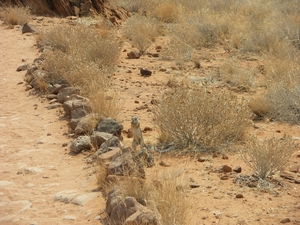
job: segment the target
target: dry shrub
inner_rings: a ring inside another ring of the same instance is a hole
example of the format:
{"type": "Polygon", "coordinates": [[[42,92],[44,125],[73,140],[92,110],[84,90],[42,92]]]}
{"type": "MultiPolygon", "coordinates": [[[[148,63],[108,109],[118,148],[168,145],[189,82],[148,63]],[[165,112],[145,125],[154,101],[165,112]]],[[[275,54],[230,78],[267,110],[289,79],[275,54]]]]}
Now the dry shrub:
{"type": "Polygon", "coordinates": [[[163,225],[182,225],[187,224],[187,220],[189,212],[192,206],[192,203],[187,201],[187,199],[185,195],[185,191],[187,187],[185,180],[181,177],[174,177],[174,171],[169,171],[162,174],[157,174],[152,178],[150,178],[145,181],[129,178],[118,182],[114,188],[121,190],[123,197],[129,196],[133,197],[140,203],[150,208],[151,209],[160,213],[163,225]]]}
{"type": "Polygon", "coordinates": [[[155,40],[155,39],[160,33],[160,25],[158,21],[156,19],[137,15],[132,17],[127,20],[125,26],[123,27],[123,31],[126,37],[130,39],[134,46],[135,46],[143,55],[146,51],[155,40]]]}
{"type": "Polygon", "coordinates": [[[290,158],[295,149],[295,145],[291,137],[285,136],[281,139],[273,137],[269,139],[265,140],[260,140],[256,137],[252,136],[247,143],[245,148],[241,150],[241,157],[245,162],[249,166],[252,168],[259,178],[263,179],[274,174],[275,173],[284,169],[290,158]]]}
{"type": "Polygon", "coordinates": [[[182,65],[184,62],[189,61],[190,61],[192,57],[193,49],[192,47],[188,45],[184,42],[180,40],[175,37],[172,37],[170,42],[167,47],[162,49],[161,54],[161,59],[164,60],[174,60],[177,65],[182,65]]]}
{"type": "Polygon", "coordinates": [[[178,88],[173,92],[168,92],[164,94],[160,102],[160,104],[153,109],[155,123],[167,139],[173,142],[178,146],[183,147],[194,146],[203,149],[217,148],[221,146],[241,139],[248,124],[249,113],[247,107],[244,102],[228,91],[220,91],[220,90],[209,92],[204,89],[198,90],[186,90],[178,88]]]}
{"type": "Polygon", "coordinates": [[[251,87],[254,80],[254,76],[255,76],[254,72],[250,69],[239,67],[236,65],[240,65],[239,61],[235,58],[226,59],[220,69],[220,74],[222,78],[223,78],[225,82],[233,86],[238,86],[251,87]]]}
{"type": "Polygon", "coordinates": [[[122,7],[128,11],[133,13],[137,13],[145,11],[149,11],[148,10],[151,6],[153,3],[153,1],[145,0],[109,0],[113,7],[118,8],[118,7],[122,7]]]}
{"type": "Polygon", "coordinates": [[[4,19],[4,21],[6,24],[17,25],[22,25],[29,21],[31,18],[31,12],[29,8],[30,7],[22,7],[14,6],[10,6],[2,9],[2,12],[0,13],[0,17],[4,19]]]}
{"type": "Polygon", "coordinates": [[[168,23],[176,22],[179,20],[180,12],[177,5],[172,2],[162,2],[155,7],[153,14],[156,18],[163,22],[168,23]]]}

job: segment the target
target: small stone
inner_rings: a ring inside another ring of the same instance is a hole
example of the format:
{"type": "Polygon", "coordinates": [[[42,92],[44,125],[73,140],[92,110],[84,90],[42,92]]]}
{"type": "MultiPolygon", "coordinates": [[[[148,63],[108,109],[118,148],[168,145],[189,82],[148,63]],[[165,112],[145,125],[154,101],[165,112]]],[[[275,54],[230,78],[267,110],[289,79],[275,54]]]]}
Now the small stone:
{"type": "Polygon", "coordinates": [[[193,183],[189,185],[191,189],[192,188],[196,188],[200,187],[200,185],[196,183],[193,183]]]}
{"type": "Polygon", "coordinates": [[[294,181],[296,184],[300,184],[300,179],[294,179],[294,181]]]}
{"type": "Polygon", "coordinates": [[[238,194],[237,193],[236,198],[244,198],[243,194],[238,194]]]}
{"type": "Polygon", "coordinates": [[[128,53],[127,54],[128,59],[136,59],[140,58],[141,54],[137,52],[133,51],[132,51],[128,53]]]}
{"type": "Polygon", "coordinates": [[[162,161],[160,161],[159,165],[165,167],[169,167],[171,166],[162,161]]]}
{"type": "Polygon", "coordinates": [[[30,65],[29,64],[25,64],[20,66],[15,70],[19,72],[20,71],[24,71],[28,69],[29,69],[30,65]]]}
{"type": "Polygon", "coordinates": [[[223,165],[221,169],[222,172],[232,172],[232,168],[230,166],[224,165],[223,165]]]}
{"type": "Polygon", "coordinates": [[[198,162],[205,162],[206,160],[207,159],[203,157],[199,157],[198,160],[198,162]]]}
{"type": "Polygon", "coordinates": [[[101,216],[99,215],[95,217],[94,220],[100,220],[101,218],[101,216]]]}
{"type": "Polygon", "coordinates": [[[35,33],[36,29],[35,31],[35,27],[27,23],[25,23],[22,27],[22,34],[27,33],[35,33]]]}
{"type": "Polygon", "coordinates": [[[228,180],[230,178],[226,175],[222,176],[219,178],[222,180],[228,180]]]}
{"type": "Polygon", "coordinates": [[[23,82],[18,82],[17,85],[19,85],[23,84],[23,82]]]}
{"type": "Polygon", "coordinates": [[[150,70],[142,69],[141,68],[140,73],[141,75],[145,77],[153,75],[152,74],[152,72],[150,70]]]}
{"type": "Polygon", "coordinates": [[[32,89],[34,88],[30,85],[26,85],[25,91],[27,91],[32,89]]]}
{"type": "Polygon", "coordinates": [[[49,109],[47,110],[56,109],[62,107],[62,104],[57,102],[52,104],[51,104],[45,108],[49,109]]]}
{"type": "Polygon", "coordinates": [[[132,138],[133,136],[133,132],[131,128],[129,128],[127,132],[127,138],[132,138]]]}
{"type": "Polygon", "coordinates": [[[68,143],[64,143],[63,142],[62,147],[67,147],[68,145],[68,143]]]}
{"type": "Polygon", "coordinates": [[[233,171],[237,173],[241,173],[242,169],[239,165],[238,167],[236,167],[233,171]]]}
{"type": "Polygon", "coordinates": [[[65,220],[76,220],[76,217],[71,215],[67,215],[62,219],[65,220]]]}
{"type": "Polygon", "coordinates": [[[52,100],[53,99],[57,99],[57,95],[55,94],[48,94],[47,97],[47,99],[52,100]]]}
{"type": "Polygon", "coordinates": [[[228,159],[228,156],[226,154],[222,154],[222,159],[228,159]]]}
{"type": "Polygon", "coordinates": [[[283,224],[291,222],[292,221],[288,218],[286,218],[282,220],[281,219],[280,223],[284,223],[283,224]]]}
{"type": "Polygon", "coordinates": [[[148,131],[152,131],[153,129],[149,127],[145,127],[143,130],[144,133],[148,131]]]}
{"type": "Polygon", "coordinates": [[[140,102],[137,100],[135,100],[134,103],[138,104],[140,102]]]}

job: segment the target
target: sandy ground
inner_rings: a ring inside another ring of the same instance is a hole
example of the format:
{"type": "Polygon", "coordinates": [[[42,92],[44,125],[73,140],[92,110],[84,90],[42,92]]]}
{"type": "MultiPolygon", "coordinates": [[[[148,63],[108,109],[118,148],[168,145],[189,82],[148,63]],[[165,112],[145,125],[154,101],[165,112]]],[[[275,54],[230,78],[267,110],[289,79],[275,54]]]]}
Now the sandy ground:
{"type": "MultiPolygon", "coordinates": [[[[46,100],[32,95],[25,91],[25,83],[17,84],[23,81],[24,72],[16,72],[17,67],[26,63],[31,63],[39,54],[35,46],[34,36],[22,35],[20,30],[15,29],[7,29],[3,24],[0,28],[0,65],[1,69],[0,78],[1,85],[0,100],[0,173],[0,224],[102,224],[94,218],[105,208],[105,200],[100,192],[93,192],[97,187],[95,177],[92,173],[93,169],[84,162],[85,155],[72,156],[63,144],[72,141],[63,133],[68,133],[67,121],[64,120],[59,110],[49,110],[45,108],[48,104],[46,100]]],[[[228,153],[228,159],[224,159],[220,156],[216,158],[209,156],[206,162],[198,162],[197,156],[184,156],[176,157],[168,155],[156,155],[156,166],[146,170],[148,177],[157,176],[161,174],[168,174],[172,177],[181,177],[188,182],[200,184],[198,188],[187,190],[186,197],[192,205],[188,219],[191,225],[202,224],[278,224],[287,217],[291,220],[290,224],[300,224],[300,185],[279,178],[283,186],[271,188],[266,191],[262,191],[255,188],[241,187],[234,183],[235,173],[226,174],[228,179],[221,178],[224,174],[217,173],[218,168],[225,164],[234,168],[241,165],[243,175],[253,173],[234,153],[228,153]],[[158,166],[161,160],[171,167],[158,166]],[[236,198],[236,194],[242,194],[244,198],[236,198]]],[[[146,55],[137,60],[126,59],[127,52],[132,50],[130,43],[125,43],[122,53],[120,65],[113,76],[114,81],[114,90],[121,93],[122,109],[119,119],[123,124],[126,131],[129,127],[131,115],[138,115],[142,123],[142,128],[149,126],[155,130],[144,134],[145,142],[154,140],[157,134],[151,120],[151,101],[168,88],[166,84],[171,77],[183,73],[180,68],[170,69],[175,63],[167,62],[146,55]],[[145,78],[138,75],[140,67],[155,71],[151,77],[145,78]]],[[[260,136],[270,136],[288,133],[298,140],[300,132],[299,126],[274,123],[256,122],[250,132],[260,136]]],[[[204,76],[204,72],[214,67],[219,59],[223,60],[226,55],[225,49],[207,50],[214,56],[213,60],[207,61],[203,60],[201,71],[194,68],[192,63],[187,66],[186,74],[204,76]]],[[[290,165],[300,165],[299,150],[292,158],[290,165]]],[[[125,137],[124,141],[125,145],[129,145],[131,140],[125,137]]],[[[158,45],[163,44],[163,40],[158,40],[158,45]]],[[[150,51],[155,52],[155,45],[150,51]]],[[[45,19],[45,27],[49,24],[45,19]]],[[[295,176],[300,177],[299,171],[295,176]]]]}
{"type": "Polygon", "coordinates": [[[0,82],[1,87],[0,100],[0,184],[0,224],[100,224],[95,218],[104,206],[105,202],[100,192],[91,192],[96,187],[94,176],[90,176],[92,170],[83,162],[84,155],[70,156],[67,147],[61,147],[65,143],[69,143],[70,139],[63,134],[68,131],[67,121],[60,119],[61,115],[54,110],[46,110],[47,103],[25,91],[24,84],[17,84],[23,81],[24,72],[16,72],[17,67],[26,63],[31,63],[38,55],[38,50],[34,47],[35,41],[33,36],[22,35],[20,30],[12,29],[5,29],[4,25],[0,25],[0,52],[1,56],[0,65],[1,69],[0,82]],[[83,196],[87,201],[89,197],[93,199],[82,206],[71,203],[67,204],[60,201],[53,201],[59,192],[66,192],[75,196],[83,196]]]}

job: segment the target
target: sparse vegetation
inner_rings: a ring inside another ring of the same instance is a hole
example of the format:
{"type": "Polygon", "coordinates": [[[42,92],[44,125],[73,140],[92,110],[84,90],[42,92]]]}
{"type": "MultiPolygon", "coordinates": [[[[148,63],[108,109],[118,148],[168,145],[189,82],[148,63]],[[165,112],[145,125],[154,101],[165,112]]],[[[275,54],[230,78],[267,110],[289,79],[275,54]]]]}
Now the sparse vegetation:
{"type": "Polygon", "coordinates": [[[288,163],[291,156],[295,149],[294,143],[291,137],[285,136],[279,139],[274,137],[269,139],[263,140],[259,140],[257,137],[253,136],[249,138],[249,139],[245,147],[241,151],[241,157],[247,165],[251,167],[259,178],[263,179],[269,176],[273,175],[277,172],[283,170],[287,163],[288,163]]]}
{"type": "Polygon", "coordinates": [[[6,24],[17,25],[22,25],[29,21],[31,17],[31,12],[29,8],[30,7],[7,6],[9,7],[1,8],[0,9],[0,18],[2,18],[6,24]]]}
{"type": "Polygon", "coordinates": [[[52,50],[45,55],[45,59],[43,65],[44,69],[50,72],[51,77],[53,80],[67,82],[69,85],[79,87],[83,95],[91,99],[92,109],[100,116],[109,116],[114,117],[118,114],[117,99],[116,97],[109,97],[108,93],[110,86],[109,72],[113,70],[119,56],[119,43],[111,36],[102,37],[100,33],[83,25],[77,25],[75,26],[59,26],[55,27],[48,32],[42,33],[39,39],[39,45],[52,50]]]}
{"type": "Polygon", "coordinates": [[[184,147],[194,146],[201,149],[216,148],[221,146],[241,139],[247,126],[249,116],[247,108],[244,103],[232,94],[226,91],[215,91],[208,92],[206,89],[194,90],[177,89],[173,92],[165,93],[159,105],[153,110],[155,123],[159,128],[166,139],[177,144],[177,146],[184,147]]]}
{"type": "Polygon", "coordinates": [[[136,15],[132,17],[127,20],[125,25],[123,31],[126,37],[130,39],[130,40],[133,44],[142,54],[146,53],[147,50],[150,46],[155,40],[155,39],[159,34],[160,30],[160,26],[158,21],[154,18],[148,18],[150,17],[136,15]]]}

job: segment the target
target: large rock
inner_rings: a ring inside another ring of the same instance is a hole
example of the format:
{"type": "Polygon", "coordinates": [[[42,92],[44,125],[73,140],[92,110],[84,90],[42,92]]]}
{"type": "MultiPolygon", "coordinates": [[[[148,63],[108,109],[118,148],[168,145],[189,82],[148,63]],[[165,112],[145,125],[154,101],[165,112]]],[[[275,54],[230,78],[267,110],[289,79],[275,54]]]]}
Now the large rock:
{"type": "Polygon", "coordinates": [[[112,134],[116,136],[122,141],[121,131],[123,130],[123,125],[118,122],[114,119],[110,118],[101,118],[98,122],[95,128],[95,131],[102,132],[104,132],[112,134]]]}
{"type": "Polygon", "coordinates": [[[113,135],[109,133],[103,132],[93,131],[92,135],[91,136],[91,141],[93,145],[97,149],[106,141],[112,137],[113,135]]]}
{"type": "Polygon", "coordinates": [[[95,154],[98,155],[108,152],[118,147],[121,147],[120,141],[118,137],[114,136],[113,136],[107,140],[103,143],[102,143],[100,147],[95,154]]]}
{"type": "Polygon", "coordinates": [[[129,147],[122,149],[121,153],[115,155],[109,165],[108,170],[108,175],[126,176],[130,176],[142,178],[145,178],[145,171],[143,165],[140,161],[138,157],[134,156],[130,147],[129,147]]]}
{"type": "Polygon", "coordinates": [[[98,116],[94,114],[91,113],[81,118],[79,122],[74,131],[76,135],[88,134],[92,131],[96,122],[98,116]]]}
{"type": "Polygon", "coordinates": [[[155,225],[159,224],[160,216],[156,213],[139,203],[137,201],[134,197],[128,196],[123,199],[118,192],[113,190],[109,193],[108,198],[106,205],[106,211],[112,223],[112,224],[119,225],[155,225]]]}
{"type": "Polygon", "coordinates": [[[81,136],[79,137],[72,142],[70,146],[70,151],[76,154],[77,154],[84,150],[90,150],[92,149],[92,145],[90,139],[90,137],[86,136],[81,136]]]}

